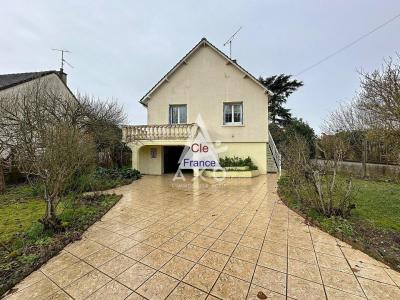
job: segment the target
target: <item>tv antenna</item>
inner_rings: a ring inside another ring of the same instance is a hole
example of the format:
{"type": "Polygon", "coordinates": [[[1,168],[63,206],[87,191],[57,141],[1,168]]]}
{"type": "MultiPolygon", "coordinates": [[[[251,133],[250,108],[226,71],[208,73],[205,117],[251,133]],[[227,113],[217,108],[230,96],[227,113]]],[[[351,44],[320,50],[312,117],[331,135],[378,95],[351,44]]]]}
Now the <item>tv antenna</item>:
{"type": "Polygon", "coordinates": [[[51,50],[61,52],[61,66],[60,71],[63,72],[64,67],[64,63],[71,67],[72,68],[74,67],[64,59],[64,53],[72,53],[68,50],[64,49],[55,49],[55,48],[51,50]]]}
{"type": "Polygon", "coordinates": [[[237,34],[242,28],[242,26],[240,26],[240,27],[226,42],[222,45],[225,46],[228,44],[229,44],[229,56],[232,60],[232,42],[235,37],[237,34]]]}

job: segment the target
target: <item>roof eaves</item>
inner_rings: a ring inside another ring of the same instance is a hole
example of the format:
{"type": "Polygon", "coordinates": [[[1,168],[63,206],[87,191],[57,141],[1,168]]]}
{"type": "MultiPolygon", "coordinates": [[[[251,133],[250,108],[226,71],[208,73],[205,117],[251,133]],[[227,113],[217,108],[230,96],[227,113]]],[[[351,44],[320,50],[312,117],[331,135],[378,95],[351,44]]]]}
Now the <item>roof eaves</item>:
{"type": "Polygon", "coordinates": [[[267,88],[256,78],[250,73],[241,66],[235,61],[230,58],[224,53],[205,38],[203,37],[200,42],[195,45],[173,68],[152,87],[139,101],[141,104],[147,107],[147,103],[150,99],[150,95],[167,80],[169,76],[175,72],[182,64],[187,62],[186,61],[199,47],[203,45],[207,45],[211,47],[231,64],[238,68],[242,72],[244,73],[258,85],[267,93],[271,96],[274,94],[267,88]]]}

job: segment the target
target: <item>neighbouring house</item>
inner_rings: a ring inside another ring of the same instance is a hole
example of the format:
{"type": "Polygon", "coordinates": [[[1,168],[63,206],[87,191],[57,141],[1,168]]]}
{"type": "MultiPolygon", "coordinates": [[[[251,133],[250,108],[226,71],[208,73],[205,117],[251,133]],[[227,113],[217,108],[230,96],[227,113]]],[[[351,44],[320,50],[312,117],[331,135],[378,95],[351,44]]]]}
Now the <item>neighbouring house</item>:
{"type": "Polygon", "coordinates": [[[67,85],[67,75],[61,68],[60,71],[52,70],[47,71],[31,72],[22,73],[6,74],[0,74],[0,97],[4,96],[8,93],[14,93],[19,91],[29,86],[38,82],[38,81],[45,82],[52,88],[55,88],[60,91],[68,94],[73,97],[75,97],[67,85]]]}
{"type": "MultiPolygon", "coordinates": [[[[65,94],[68,98],[76,99],[74,95],[67,85],[67,75],[61,68],[60,71],[53,70],[36,72],[32,72],[8,74],[0,74],[0,100],[6,97],[20,92],[24,92],[25,89],[33,86],[36,84],[42,84],[47,88],[58,91],[62,94],[65,94]]],[[[0,168],[4,166],[5,173],[10,173],[12,168],[11,159],[11,154],[8,148],[2,149],[0,146],[0,168]]]]}
{"type": "Polygon", "coordinates": [[[147,108],[147,125],[129,125],[123,126],[123,139],[132,150],[132,166],[145,174],[158,175],[177,171],[178,161],[186,143],[196,132],[198,125],[196,121],[200,115],[210,137],[210,142],[214,144],[215,148],[223,151],[218,153],[218,157],[250,157],[259,170],[261,174],[278,171],[280,167],[280,156],[268,131],[268,101],[270,93],[257,79],[238,64],[235,60],[231,59],[207,40],[203,38],[141,99],[140,103],[147,108]]]}

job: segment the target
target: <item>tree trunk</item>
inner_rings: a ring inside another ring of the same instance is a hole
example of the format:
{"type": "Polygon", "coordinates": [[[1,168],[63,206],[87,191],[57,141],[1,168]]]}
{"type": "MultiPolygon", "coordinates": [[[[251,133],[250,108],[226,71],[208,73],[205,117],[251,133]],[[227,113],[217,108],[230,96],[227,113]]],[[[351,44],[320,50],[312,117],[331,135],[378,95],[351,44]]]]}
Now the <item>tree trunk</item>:
{"type": "Polygon", "coordinates": [[[362,145],[362,176],[364,179],[367,175],[367,164],[366,166],[367,160],[367,141],[365,140],[363,140],[362,145]]]}
{"type": "Polygon", "coordinates": [[[6,187],[5,183],[5,179],[3,163],[3,159],[1,157],[0,159],[0,193],[3,193],[4,192],[6,187]]]}
{"type": "Polygon", "coordinates": [[[46,211],[45,216],[41,222],[46,230],[50,230],[56,232],[58,232],[62,230],[61,220],[57,217],[56,210],[54,204],[54,199],[51,198],[47,196],[46,199],[46,211]]]}

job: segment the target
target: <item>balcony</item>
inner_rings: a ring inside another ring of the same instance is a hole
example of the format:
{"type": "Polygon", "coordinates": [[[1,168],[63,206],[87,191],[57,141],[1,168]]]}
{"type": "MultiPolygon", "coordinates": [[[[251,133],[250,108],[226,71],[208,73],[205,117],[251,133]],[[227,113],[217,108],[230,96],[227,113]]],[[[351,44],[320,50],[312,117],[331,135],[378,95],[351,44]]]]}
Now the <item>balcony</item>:
{"type": "Polygon", "coordinates": [[[122,131],[123,135],[122,140],[127,143],[132,142],[138,140],[185,140],[194,137],[197,131],[198,126],[194,123],[190,124],[178,124],[156,125],[126,125],[122,126],[122,131]]]}

